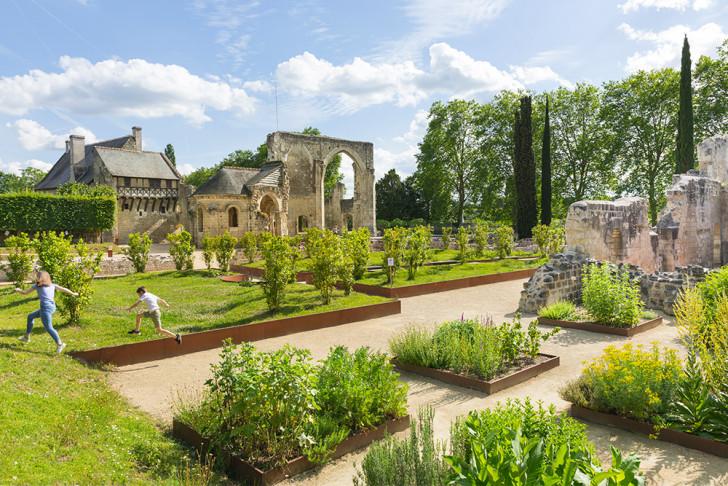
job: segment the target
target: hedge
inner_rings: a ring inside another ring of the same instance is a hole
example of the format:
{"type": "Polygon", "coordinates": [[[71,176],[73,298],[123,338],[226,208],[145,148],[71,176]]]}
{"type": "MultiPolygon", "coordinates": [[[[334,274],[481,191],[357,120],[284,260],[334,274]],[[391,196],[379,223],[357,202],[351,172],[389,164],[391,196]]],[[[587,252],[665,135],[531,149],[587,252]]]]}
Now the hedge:
{"type": "Polygon", "coordinates": [[[71,231],[88,230],[98,231],[114,228],[116,213],[116,198],[109,196],[62,196],[43,193],[24,192],[0,194],[0,231],[24,231],[29,232],[49,230],[67,230],[71,231]]]}

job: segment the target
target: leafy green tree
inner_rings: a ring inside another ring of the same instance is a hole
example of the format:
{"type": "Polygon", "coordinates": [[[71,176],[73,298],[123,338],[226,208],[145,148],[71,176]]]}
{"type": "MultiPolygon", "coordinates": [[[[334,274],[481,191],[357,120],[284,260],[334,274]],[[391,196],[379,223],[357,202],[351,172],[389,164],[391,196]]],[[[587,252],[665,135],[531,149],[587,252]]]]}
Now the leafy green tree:
{"type": "Polygon", "coordinates": [[[75,258],[67,258],[56,279],[59,284],[78,294],[77,296],[61,294],[59,307],[61,314],[67,316],[67,322],[72,325],[79,325],[82,309],[90,304],[93,293],[92,283],[95,274],[99,272],[102,256],[101,252],[92,252],[81,239],[74,247],[76,254],[75,258]]]}
{"type": "Polygon", "coordinates": [[[482,257],[488,245],[489,229],[489,225],[484,220],[476,219],[473,226],[472,231],[472,237],[475,244],[475,250],[477,256],[482,257]]]}
{"type": "Polygon", "coordinates": [[[498,257],[501,259],[512,254],[514,240],[514,232],[512,226],[500,225],[495,229],[495,246],[498,257]]]}
{"type": "Polygon", "coordinates": [[[168,160],[171,162],[173,166],[176,166],[176,160],[175,151],[173,146],[170,142],[170,144],[167,144],[165,148],[164,153],[168,160]]]}
{"type": "Polygon", "coordinates": [[[385,229],[383,236],[383,261],[382,266],[387,275],[387,284],[393,284],[396,273],[401,267],[405,257],[406,233],[407,229],[400,227],[385,229]],[[389,264],[391,258],[392,265],[389,264]]]}
{"type": "Polygon", "coordinates": [[[72,245],[70,236],[66,236],[61,232],[49,231],[36,234],[33,244],[38,257],[38,261],[41,269],[47,271],[54,280],[58,278],[62,269],[70,259],[72,245]]]}
{"type": "Polygon", "coordinates": [[[148,259],[152,244],[152,241],[148,233],[145,232],[141,233],[129,233],[129,245],[123,251],[127,258],[132,264],[137,273],[143,273],[145,272],[148,259]]]}
{"type": "Polygon", "coordinates": [[[254,232],[249,231],[242,234],[239,241],[239,242],[244,254],[248,260],[249,263],[252,263],[255,259],[258,251],[257,244],[257,238],[254,232]]]}
{"type": "Polygon", "coordinates": [[[323,230],[317,242],[309,252],[312,261],[311,268],[313,275],[313,284],[320,292],[323,300],[323,304],[326,305],[330,303],[336,284],[340,276],[340,272],[344,256],[341,239],[330,230],[323,230]]]}
{"type": "Polygon", "coordinates": [[[21,175],[17,175],[10,173],[5,173],[0,170],[0,193],[21,192],[30,191],[45,177],[46,172],[36,168],[28,167],[21,171],[21,175]]]}
{"type": "Polygon", "coordinates": [[[713,59],[707,56],[701,56],[696,64],[694,73],[695,89],[694,105],[695,109],[695,128],[697,140],[700,141],[714,135],[728,132],[728,39],[726,39],[718,50],[717,58],[713,59]]]}
{"type": "Polygon", "coordinates": [[[516,228],[519,238],[526,238],[531,236],[531,230],[537,223],[536,179],[532,129],[532,100],[530,96],[523,96],[520,102],[520,109],[516,113],[514,129],[514,172],[516,195],[516,228]]]}
{"type": "Polygon", "coordinates": [[[202,241],[202,251],[203,259],[205,263],[208,273],[212,268],[212,262],[215,256],[215,248],[217,244],[217,238],[209,235],[204,235],[202,241]]]}
{"type": "Polygon", "coordinates": [[[201,167],[193,171],[184,177],[184,182],[195,187],[199,187],[212,177],[220,168],[219,166],[215,166],[211,167],[201,167]]]}
{"type": "Polygon", "coordinates": [[[464,226],[460,226],[456,235],[456,240],[458,248],[459,254],[458,258],[461,264],[463,264],[466,262],[469,249],[470,234],[464,226]]]}
{"type": "Polygon", "coordinates": [[[228,167],[259,168],[267,161],[267,144],[261,144],[254,152],[250,150],[237,150],[230,153],[219,163],[211,167],[201,167],[184,177],[185,183],[198,187],[203,184],[213,176],[218,171],[224,167],[228,167]]]}
{"type": "Polygon", "coordinates": [[[541,169],[541,224],[549,225],[552,217],[552,185],[551,162],[551,143],[550,126],[548,96],[546,100],[544,126],[542,140],[541,169]]]}
{"type": "Polygon", "coordinates": [[[8,237],[5,241],[5,245],[10,251],[7,257],[8,263],[1,266],[9,279],[13,283],[16,288],[24,288],[26,280],[28,279],[32,271],[35,260],[35,256],[32,252],[33,248],[33,243],[26,233],[20,233],[17,235],[8,237]]]}
{"type": "Polygon", "coordinates": [[[370,253],[371,233],[367,227],[363,227],[344,233],[343,237],[346,243],[345,250],[347,256],[352,260],[352,272],[354,280],[360,280],[366,271],[370,253]]]}
{"type": "Polygon", "coordinates": [[[651,224],[656,224],[658,212],[664,204],[664,193],[672,177],[674,165],[679,89],[679,74],[670,68],[657,71],[640,71],[623,80],[609,82],[604,85],[604,112],[605,120],[615,134],[614,141],[617,166],[615,172],[620,174],[619,192],[646,196],[649,206],[651,224]]]}
{"type": "Polygon", "coordinates": [[[214,249],[215,259],[217,260],[219,269],[224,272],[229,271],[230,263],[234,255],[236,246],[239,241],[226,230],[224,233],[216,238],[216,242],[214,249]]]}
{"type": "Polygon", "coordinates": [[[419,189],[416,186],[416,180],[412,175],[403,181],[395,169],[390,169],[385,175],[376,182],[376,198],[377,214],[378,218],[385,220],[399,219],[406,220],[410,220],[420,218],[425,218],[427,214],[423,206],[419,189]]]}
{"type": "Polygon", "coordinates": [[[680,79],[679,104],[678,119],[676,165],[675,173],[680,174],[684,173],[693,168],[695,164],[694,155],[695,150],[694,143],[694,129],[692,91],[692,80],[690,51],[689,42],[685,35],[682,49],[680,79]]]}
{"type": "Polygon", "coordinates": [[[427,260],[428,258],[432,236],[432,232],[428,226],[418,226],[407,230],[404,252],[404,258],[406,263],[408,274],[408,280],[414,280],[419,269],[427,260]]]}
{"type": "Polygon", "coordinates": [[[263,244],[262,250],[265,263],[265,268],[264,279],[262,286],[265,295],[269,310],[274,311],[278,310],[281,306],[285,296],[285,292],[293,274],[291,253],[292,251],[291,247],[284,237],[271,235],[263,244]]]}
{"type": "Polygon", "coordinates": [[[187,231],[180,227],[179,232],[169,233],[166,237],[169,243],[169,252],[174,262],[177,271],[182,271],[191,270],[193,267],[193,261],[192,256],[194,251],[194,247],[192,241],[192,235],[187,231]]]}
{"type": "Polygon", "coordinates": [[[113,187],[106,185],[91,185],[75,182],[68,182],[59,186],[55,192],[59,195],[90,196],[90,197],[107,196],[111,196],[116,197],[116,193],[113,187]]]}

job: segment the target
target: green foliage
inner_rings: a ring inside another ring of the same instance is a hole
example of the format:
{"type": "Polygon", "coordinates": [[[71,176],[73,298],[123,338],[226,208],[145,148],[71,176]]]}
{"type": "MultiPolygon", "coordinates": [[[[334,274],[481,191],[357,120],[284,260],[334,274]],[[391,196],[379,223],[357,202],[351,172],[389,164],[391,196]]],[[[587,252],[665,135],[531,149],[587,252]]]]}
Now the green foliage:
{"type": "Polygon", "coordinates": [[[682,377],[682,365],[675,350],[667,348],[662,350],[655,344],[648,350],[641,345],[635,346],[629,343],[620,348],[613,346],[607,347],[601,357],[594,359],[583,371],[581,376],[561,390],[562,398],[587,408],[655,423],[659,423],[675,396],[676,389],[682,377]]]}
{"type": "MultiPolygon", "coordinates": [[[[320,291],[324,304],[329,304],[337,283],[342,274],[342,265],[344,265],[344,254],[342,246],[342,240],[330,230],[323,230],[309,251],[311,260],[311,270],[313,274],[313,285],[320,291]]],[[[344,267],[347,273],[351,270],[351,266],[344,267]]],[[[346,275],[344,275],[344,280],[349,281],[346,275]]]]}
{"type": "Polygon", "coordinates": [[[369,447],[354,479],[354,486],[399,486],[403,485],[436,486],[448,484],[448,467],[443,458],[447,448],[443,442],[435,440],[433,426],[434,410],[428,405],[418,411],[418,418],[412,421],[407,438],[399,439],[392,437],[376,442],[369,447]]]}
{"type": "Polygon", "coordinates": [[[562,251],[565,244],[565,232],[564,227],[556,224],[548,225],[541,224],[534,227],[532,231],[533,239],[537,246],[541,255],[546,256],[551,256],[562,251]]]}
{"type": "Polygon", "coordinates": [[[418,226],[407,230],[404,251],[404,259],[408,273],[408,280],[414,280],[416,276],[418,269],[427,261],[432,237],[431,229],[427,226],[418,226]]]}
{"type": "Polygon", "coordinates": [[[62,196],[77,196],[100,197],[107,196],[116,198],[116,192],[113,187],[106,185],[91,185],[75,182],[68,182],[61,185],[57,188],[56,194],[62,196]]]}
{"type": "Polygon", "coordinates": [[[256,242],[258,251],[262,252],[265,246],[274,236],[271,232],[267,231],[263,231],[256,234],[256,242]]]}
{"type": "Polygon", "coordinates": [[[715,59],[705,56],[701,56],[696,63],[694,73],[695,83],[694,88],[695,128],[697,140],[701,140],[717,134],[728,133],[728,38],[718,49],[718,54],[715,59]]]}
{"type": "Polygon", "coordinates": [[[362,227],[355,230],[344,233],[345,249],[345,255],[350,258],[353,266],[352,272],[354,280],[360,280],[364,275],[366,271],[370,254],[370,247],[371,233],[367,227],[362,227]]]}
{"type": "Polygon", "coordinates": [[[164,154],[167,158],[172,164],[174,166],[176,166],[176,157],[174,148],[172,144],[170,143],[165,146],[164,154]]]}
{"type": "Polygon", "coordinates": [[[452,232],[453,228],[450,226],[446,226],[442,227],[442,235],[441,235],[443,247],[444,251],[449,249],[452,242],[452,232]]]}
{"type": "Polygon", "coordinates": [[[572,302],[561,300],[545,306],[538,310],[538,316],[548,319],[557,320],[575,320],[579,317],[577,307],[572,302]]]}
{"type": "Polygon", "coordinates": [[[128,247],[123,250],[125,255],[132,264],[137,273],[144,273],[147,265],[148,259],[152,244],[152,241],[148,233],[144,232],[145,233],[130,233],[128,247]]]}
{"type": "Polygon", "coordinates": [[[71,238],[64,235],[64,234],[51,231],[36,234],[33,244],[39,261],[40,268],[46,271],[51,275],[52,279],[56,279],[60,274],[62,270],[70,259],[71,249],[71,238]]]}
{"type": "Polygon", "coordinates": [[[403,264],[405,257],[406,240],[407,230],[401,227],[394,227],[384,231],[383,240],[383,268],[387,275],[387,283],[391,285],[394,281],[394,277],[397,271],[403,264]],[[388,265],[391,258],[393,265],[388,265]]]}
{"type": "Polygon", "coordinates": [[[264,279],[262,286],[266,299],[269,310],[275,311],[280,308],[286,292],[286,288],[290,281],[293,273],[291,253],[292,251],[291,247],[283,237],[270,235],[263,247],[263,255],[265,262],[265,268],[264,279]]]}
{"type": "Polygon", "coordinates": [[[13,173],[5,173],[0,170],[0,194],[26,192],[32,191],[37,184],[44,178],[47,173],[44,171],[31,167],[27,167],[22,170],[20,176],[13,173]]]}
{"type": "Polygon", "coordinates": [[[475,253],[477,257],[482,257],[487,249],[490,230],[488,223],[477,218],[472,229],[472,236],[475,246],[475,253]]]}
{"type": "Polygon", "coordinates": [[[500,225],[495,230],[495,247],[498,257],[501,259],[512,254],[514,243],[514,234],[512,226],[500,225]]]}
{"type": "Polygon", "coordinates": [[[262,166],[265,162],[267,158],[267,146],[265,143],[258,146],[255,152],[248,150],[237,150],[229,154],[221,161],[217,164],[211,167],[201,167],[184,177],[185,183],[198,187],[202,185],[223,167],[240,167],[257,168],[262,166]]]}
{"type": "Polygon", "coordinates": [[[544,124],[542,139],[541,164],[541,203],[540,220],[542,225],[550,225],[552,218],[552,177],[551,154],[551,135],[549,111],[549,100],[547,94],[545,107],[544,124]]]}
{"type": "Polygon", "coordinates": [[[295,283],[296,281],[298,269],[298,261],[302,258],[303,254],[302,243],[303,239],[301,235],[291,236],[285,238],[291,248],[291,278],[290,283],[295,283]]]}
{"type": "Polygon", "coordinates": [[[713,322],[717,309],[717,302],[723,296],[728,296],[728,266],[724,266],[717,270],[710,272],[706,277],[704,281],[697,284],[697,288],[703,301],[705,314],[705,323],[713,322]]]}
{"type": "Polygon", "coordinates": [[[695,164],[694,155],[695,150],[694,143],[693,96],[690,49],[687,36],[685,36],[682,49],[680,76],[679,107],[678,115],[677,134],[676,166],[675,171],[676,174],[684,173],[693,168],[695,164]]]}
{"type": "Polygon", "coordinates": [[[32,252],[33,248],[33,243],[26,233],[21,233],[17,235],[8,237],[5,241],[5,245],[11,250],[7,257],[8,263],[2,266],[8,278],[13,283],[16,288],[24,288],[26,280],[28,280],[36,258],[32,252]]]}
{"type": "Polygon", "coordinates": [[[0,229],[12,231],[53,231],[64,230],[75,231],[88,230],[99,231],[113,228],[116,215],[116,198],[111,196],[59,196],[50,194],[25,192],[27,193],[16,193],[0,194],[0,229]]]}
{"type": "Polygon", "coordinates": [[[375,190],[376,196],[376,214],[382,219],[377,221],[377,227],[382,230],[391,227],[389,220],[396,219],[407,220],[426,217],[426,212],[421,201],[421,191],[416,186],[416,180],[412,175],[402,180],[395,169],[390,169],[385,175],[376,182],[375,190]]]}
{"type": "Polygon", "coordinates": [[[249,263],[252,263],[255,259],[257,255],[258,249],[257,244],[257,240],[256,236],[254,232],[249,231],[242,234],[239,240],[239,244],[243,251],[243,252],[249,263]]]}
{"type": "Polygon", "coordinates": [[[212,262],[215,256],[215,249],[217,242],[216,238],[208,235],[204,235],[202,239],[202,251],[203,259],[205,263],[207,270],[210,271],[212,267],[212,262]]]}
{"type": "Polygon", "coordinates": [[[526,238],[531,236],[531,229],[537,224],[538,208],[536,197],[536,174],[533,145],[532,122],[532,101],[531,96],[523,96],[520,100],[520,110],[516,112],[514,128],[514,164],[513,168],[516,206],[515,217],[515,227],[519,238],[526,238]]]}
{"type": "Polygon", "coordinates": [[[470,235],[467,229],[462,225],[458,230],[456,237],[456,241],[458,248],[459,254],[458,258],[462,265],[464,264],[467,258],[467,255],[469,251],[469,245],[470,235]]]}
{"type": "Polygon", "coordinates": [[[238,240],[227,231],[226,230],[223,234],[215,238],[214,253],[220,270],[224,272],[229,271],[230,263],[234,255],[238,240]]]}
{"type": "Polygon", "coordinates": [[[430,368],[449,370],[459,374],[475,375],[485,380],[489,380],[513,366],[533,360],[539,353],[541,344],[560,330],[556,328],[548,332],[539,332],[536,322],[531,322],[524,330],[518,317],[511,322],[494,325],[490,322],[483,323],[473,320],[453,321],[442,324],[433,332],[423,328],[411,327],[396,335],[391,339],[389,345],[391,353],[403,362],[430,368]]]}
{"type": "Polygon", "coordinates": [[[639,283],[631,279],[629,273],[625,270],[613,270],[608,263],[601,264],[591,264],[584,268],[582,275],[582,297],[583,305],[592,317],[599,323],[616,327],[632,327],[638,323],[642,314],[643,305],[640,295],[639,283]]]}
{"type": "Polygon", "coordinates": [[[193,267],[193,261],[192,256],[194,251],[194,247],[192,241],[192,235],[181,227],[180,226],[176,232],[168,234],[166,237],[169,243],[169,252],[175,264],[176,271],[182,271],[191,270],[193,267]]]}
{"type": "Polygon", "coordinates": [[[61,293],[59,309],[62,315],[66,316],[68,324],[75,325],[80,324],[81,311],[90,304],[93,293],[92,283],[95,274],[99,272],[102,256],[101,252],[92,252],[81,239],[74,247],[76,254],[74,258],[67,259],[55,279],[57,283],[78,294],[78,296],[72,296],[61,293]]]}

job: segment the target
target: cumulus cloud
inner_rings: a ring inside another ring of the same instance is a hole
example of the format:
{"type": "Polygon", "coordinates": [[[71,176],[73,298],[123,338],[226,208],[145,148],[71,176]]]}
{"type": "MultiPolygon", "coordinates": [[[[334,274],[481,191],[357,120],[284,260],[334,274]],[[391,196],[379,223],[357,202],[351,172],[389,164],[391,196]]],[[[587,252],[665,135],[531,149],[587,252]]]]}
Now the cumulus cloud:
{"type": "Polygon", "coordinates": [[[0,78],[0,114],[23,115],[35,109],[60,109],[82,114],[95,115],[101,114],[142,118],[154,118],[180,116],[195,124],[200,124],[210,121],[209,110],[227,111],[243,115],[252,114],[255,109],[255,99],[248,95],[245,90],[219,80],[207,80],[191,73],[182,66],[151,63],[142,59],[131,59],[127,61],[111,59],[93,63],[86,59],[63,56],[58,63],[62,72],[48,72],[36,69],[25,74],[0,78]]]}
{"type": "Polygon", "coordinates": [[[13,161],[5,163],[0,158],[0,171],[7,173],[11,173],[16,175],[20,175],[23,169],[30,167],[45,171],[49,171],[53,164],[48,163],[37,159],[30,159],[23,162],[13,161]]]}
{"type": "Polygon", "coordinates": [[[53,133],[48,129],[36,121],[28,119],[20,119],[12,123],[8,123],[7,126],[16,129],[21,146],[27,150],[65,149],[65,142],[71,134],[84,136],[87,143],[94,143],[98,140],[94,133],[87,129],[79,126],[63,133],[53,133]]]}
{"type": "Polygon", "coordinates": [[[176,168],[180,174],[185,175],[187,175],[193,172],[196,168],[190,164],[187,163],[177,164],[176,168]]]}
{"type": "Polygon", "coordinates": [[[625,68],[627,72],[634,72],[640,70],[658,69],[669,66],[676,66],[679,62],[684,35],[687,35],[689,40],[692,60],[696,61],[702,55],[712,55],[727,35],[723,30],[721,26],[715,23],[707,23],[695,30],[683,25],[676,25],[661,31],[645,31],[636,29],[625,22],[618,27],[630,40],[652,44],[652,49],[636,52],[627,59],[625,68]]]}
{"type": "Polygon", "coordinates": [[[468,97],[482,93],[496,92],[505,89],[521,89],[528,85],[549,81],[567,85],[571,84],[547,66],[510,66],[508,70],[501,70],[485,60],[477,60],[467,54],[444,43],[435,43],[429,48],[429,66],[423,70],[410,61],[394,63],[383,62],[377,63],[358,58],[347,64],[335,65],[307,51],[278,65],[276,75],[281,89],[297,97],[318,97],[334,100],[339,112],[352,112],[368,106],[385,103],[393,103],[398,106],[413,106],[435,93],[453,97],[468,97]]]}
{"type": "Polygon", "coordinates": [[[707,9],[713,4],[713,0],[628,0],[624,3],[619,5],[619,7],[625,14],[645,8],[666,9],[684,11],[689,8],[691,8],[696,11],[707,9]]]}
{"type": "Polygon", "coordinates": [[[417,147],[412,145],[401,151],[393,151],[375,146],[374,150],[374,154],[376,177],[380,178],[391,169],[395,169],[401,175],[405,177],[411,175],[416,169],[416,161],[417,147]]]}
{"type": "Polygon", "coordinates": [[[415,144],[423,138],[428,124],[428,111],[424,110],[418,110],[415,114],[410,122],[407,132],[400,136],[394,138],[395,141],[404,143],[415,144]]]}
{"type": "Polygon", "coordinates": [[[247,90],[252,92],[265,93],[269,93],[273,91],[273,86],[268,81],[260,80],[256,80],[252,81],[247,81],[242,84],[242,87],[247,90]]]}

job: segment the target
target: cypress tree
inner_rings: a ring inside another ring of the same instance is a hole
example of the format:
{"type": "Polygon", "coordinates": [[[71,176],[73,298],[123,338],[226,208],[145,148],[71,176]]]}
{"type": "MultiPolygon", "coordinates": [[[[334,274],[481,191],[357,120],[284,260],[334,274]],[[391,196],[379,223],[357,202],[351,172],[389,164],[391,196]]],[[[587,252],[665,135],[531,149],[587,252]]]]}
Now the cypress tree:
{"type": "Polygon", "coordinates": [[[516,195],[516,231],[520,239],[532,236],[532,228],[538,224],[538,208],[536,192],[536,176],[534,155],[532,145],[532,123],[531,96],[523,96],[520,101],[520,111],[515,115],[514,136],[514,172],[516,195]]]}
{"type": "Polygon", "coordinates": [[[164,152],[166,157],[169,159],[173,166],[176,166],[176,159],[173,145],[171,144],[167,144],[167,145],[164,152]]]}
{"type": "Polygon", "coordinates": [[[551,223],[552,215],[552,185],[551,162],[551,143],[549,111],[549,101],[547,96],[546,98],[545,117],[543,133],[541,179],[541,224],[548,225],[551,223]]]}
{"type": "Polygon", "coordinates": [[[687,36],[685,36],[682,50],[680,80],[680,91],[678,125],[676,159],[676,173],[681,174],[695,167],[694,152],[694,128],[692,99],[691,68],[690,49],[687,36]]]}

